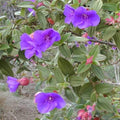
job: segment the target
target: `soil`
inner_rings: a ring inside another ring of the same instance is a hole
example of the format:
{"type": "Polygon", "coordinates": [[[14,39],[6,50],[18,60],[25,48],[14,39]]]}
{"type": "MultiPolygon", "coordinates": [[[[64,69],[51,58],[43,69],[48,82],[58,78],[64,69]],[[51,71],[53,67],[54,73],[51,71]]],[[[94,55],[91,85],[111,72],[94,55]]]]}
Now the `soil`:
{"type": "Polygon", "coordinates": [[[22,92],[21,96],[20,94],[13,93],[15,94],[9,92],[7,88],[7,91],[4,91],[0,89],[0,120],[35,120],[35,118],[40,118],[41,114],[39,112],[38,114],[37,108],[33,100],[34,98],[35,91],[35,87],[34,83],[30,84],[29,86],[25,86],[25,87],[21,89],[21,94],[22,92]]]}

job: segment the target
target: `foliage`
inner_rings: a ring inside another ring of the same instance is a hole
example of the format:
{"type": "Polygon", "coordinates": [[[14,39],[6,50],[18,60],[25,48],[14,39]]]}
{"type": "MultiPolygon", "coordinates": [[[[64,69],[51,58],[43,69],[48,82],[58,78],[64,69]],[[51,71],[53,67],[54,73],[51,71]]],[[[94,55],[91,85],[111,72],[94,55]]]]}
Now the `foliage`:
{"type": "MultiPolygon", "coordinates": [[[[116,100],[119,90],[119,86],[116,86],[112,83],[116,83],[107,74],[106,70],[107,66],[118,64],[120,55],[119,51],[120,47],[120,21],[113,24],[106,24],[106,18],[110,18],[111,15],[114,19],[118,19],[117,13],[120,13],[120,5],[119,0],[81,0],[80,4],[78,0],[37,0],[34,4],[29,1],[23,1],[19,3],[17,0],[12,0],[6,3],[9,6],[15,6],[19,10],[14,12],[14,19],[8,19],[7,13],[0,17],[0,78],[3,79],[3,76],[14,76],[13,69],[14,71],[15,64],[18,66],[16,75],[18,75],[24,71],[29,71],[33,72],[32,77],[37,80],[36,85],[37,92],[41,86],[44,85],[43,92],[50,92],[57,91],[58,93],[63,95],[67,103],[66,107],[61,110],[56,109],[47,114],[44,114],[40,120],[70,120],[76,119],[78,110],[86,108],[87,105],[91,105],[94,103],[96,103],[95,111],[93,115],[93,120],[97,115],[101,120],[106,119],[116,120],[120,118],[118,110],[120,107],[114,100],[116,100]],[[40,59],[35,56],[29,60],[25,58],[24,51],[20,51],[20,36],[24,33],[30,34],[37,30],[43,30],[49,28],[53,28],[61,34],[61,40],[57,42],[45,52],[43,53],[43,57],[40,59]],[[79,29],[71,24],[69,25],[64,22],[65,16],[63,15],[64,7],[68,3],[74,8],[81,6],[87,7],[89,9],[95,10],[100,17],[101,21],[99,25],[95,27],[91,27],[83,29],[79,29]],[[31,61],[35,61],[35,71],[30,70],[28,66],[33,63],[31,61]],[[35,16],[28,12],[27,8],[33,8],[36,12],[35,16]],[[89,39],[82,36],[86,31],[90,37],[95,37],[96,39],[89,39]],[[91,57],[92,55],[93,59],[91,64],[86,64],[87,59],[91,57]],[[44,5],[36,8],[37,4],[42,1],[44,5]],[[48,20],[49,17],[55,22],[52,25],[48,20]],[[85,46],[88,41],[92,41],[92,45],[85,46]],[[75,43],[79,44],[79,48],[75,43]],[[114,50],[111,48],[117,48],[114,50]],[[37,72],[38,76],[35,76],[37,72]]],[[[37,117],[35,120],[39,120],[37,117]]]]}

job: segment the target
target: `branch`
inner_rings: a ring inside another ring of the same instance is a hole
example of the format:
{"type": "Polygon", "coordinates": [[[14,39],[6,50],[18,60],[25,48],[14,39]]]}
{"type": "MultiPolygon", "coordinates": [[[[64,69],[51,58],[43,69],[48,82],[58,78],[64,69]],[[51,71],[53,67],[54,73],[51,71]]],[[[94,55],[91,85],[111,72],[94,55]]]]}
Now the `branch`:
{"type": "Polygon", "coordinates": [[[103,44],[105,44],[111,46],[116,47],[116,45],[110,42],[102,41],[93,39],[89,39],[89,41],[93,42],[97,42],[103,44]]]}
{"type": "MultiPolygon", "coordinates": [[[[103,41],[98,40],[94,39],[88,39],[88,41],[101,43],[102,44],[108,45],[112,47],[116,47],[116,45],[114,43],[103,41]]],[[[66,32],[70,32],[75,35],[80,36],[80,35],[71,31],[64,31],[66,32]]]]}

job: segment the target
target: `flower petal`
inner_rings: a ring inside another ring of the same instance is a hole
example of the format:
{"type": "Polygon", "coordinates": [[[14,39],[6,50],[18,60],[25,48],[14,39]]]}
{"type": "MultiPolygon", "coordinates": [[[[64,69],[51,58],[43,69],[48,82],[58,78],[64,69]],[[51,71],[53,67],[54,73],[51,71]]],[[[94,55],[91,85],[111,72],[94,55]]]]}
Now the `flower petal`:
{"type": "Polygon", "coordinates": [[[39,112],[43,114],[44,113],[46,113],[52,111],[57,105],[57,103],[56,102],[48,103],[50,102],[45,102],[42,104],[37,104],[37,108],[39,112]]]}
{"type": "Polygon", "coordinates": [[[16,78],[8,76],[7,82],[9,90],[11,91],[9,92],[16,92],[17,89],[20,84],[19,83],[16,78]]]}
{"type": "Polygon", "coordinates": [[[39,45],[42,44],[43,41],[40,39],[42,39],[41,35],[43,31],[41,30],[36,30],[34,33],[34,42],[39,45]]]}
{"type": "Polygon", "coordinates": [[[86,13],[86,9],[83,7],[79,7],[75,10],[74,19],[73,17],[73,22],[72,22],[75,27],[77,27],[79,25],[84,23],[85,22],[82,17],[84,13],[85,15],[86,13]]]}
{"type": "Polygon", "coordinates": [[[35,94],[35,103],[40,104],[44,103],[46,99],[48,96],[46,93],[42,93],[38,92],[40,93],[35,94]]]}
{"type": "Polygon", "coordinates": [[[33,16],[35,16],[35,12],[36,13],[34,9],[30,8],[28,8],[28,10],[31,14],[32,13],[33,16]]]}
{"type": "Polygon", "coordinates": [[[75,10],[75,9],[70,6],[67,4],[66,6],[65,4],[64,15],[66,16],[65,21],[65,23],[70,24],[72,22],[75,10]]]}
{"type": "Polygon", "coordinates": [[[24,33],[25,34],[22,34],[21,38],[20,36],[21,42],[20,41],[21,50],[24,50],[32,48],[34,44],[33,41],[28,34],[24,33]]]}
{"type": "Polygon", "coordinates": [[[52,93],[52,94],[55,98],[55,100],[57,104],[56,108],[60,109],[64,107],[65,107],[66,103],[62,97],[56,93],[52,93]]]}
{"type": "Polygon", "coordinates": [[[33,49],[29,49],[25,51],[25,56],[28,60],[29,59],[35,54],[35,50],[33,49]]]}
{"type": "Polygon", "coordinates": [[[97,15],[96,11],[92,10],[91,10],[87,12],[89,19],[90,24],[91,22],[91,26],[97,26],[98,25],[100,21],[100,17],[97,15]]]}

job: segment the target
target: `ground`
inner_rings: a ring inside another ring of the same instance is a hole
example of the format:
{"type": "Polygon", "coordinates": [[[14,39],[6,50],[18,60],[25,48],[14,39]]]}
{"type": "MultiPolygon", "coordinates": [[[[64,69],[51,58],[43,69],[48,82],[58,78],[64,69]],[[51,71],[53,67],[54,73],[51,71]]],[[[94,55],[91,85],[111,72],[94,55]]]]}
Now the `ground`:
{"type": "MultiPolygon", "coordinates": [[[[40,113],[38,113],[37,108],[34,102],[35,87],[35,83],[31,83],[30,85],[23,88],[22,91],[22,95],[14,94],[9,92],[8,89],[3,91],[3,87],[1,90],[0,88],[0,120],[35,120],[35,118],[40,118],[40,113]]],[[[6,84],[5,85],[6,87],[6,84]]]]}

